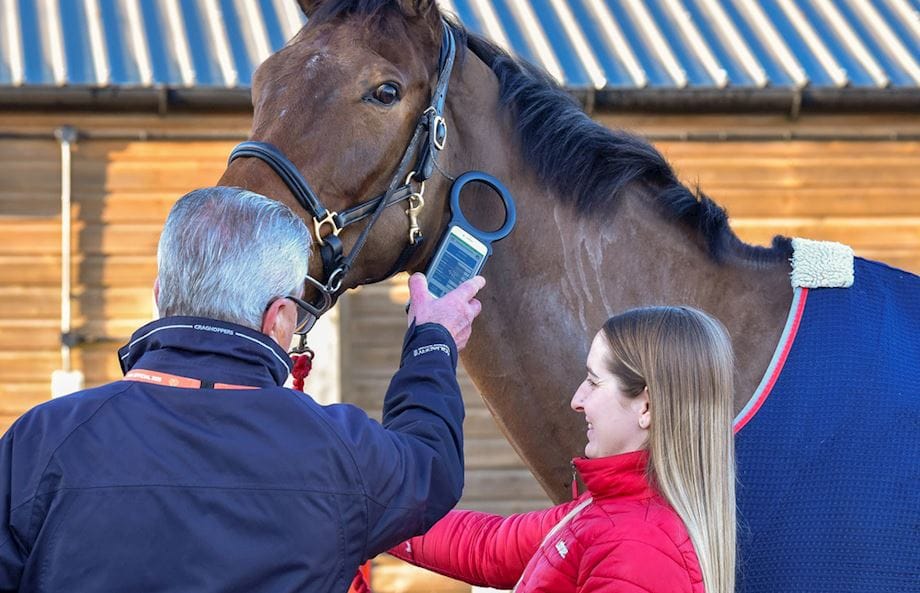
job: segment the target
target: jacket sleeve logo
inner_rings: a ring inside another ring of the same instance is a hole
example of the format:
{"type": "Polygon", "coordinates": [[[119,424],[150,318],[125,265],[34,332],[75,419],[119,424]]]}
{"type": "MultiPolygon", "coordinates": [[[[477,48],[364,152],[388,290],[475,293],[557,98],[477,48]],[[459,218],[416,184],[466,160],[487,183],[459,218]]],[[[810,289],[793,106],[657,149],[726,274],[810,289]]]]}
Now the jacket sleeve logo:
{"type": "Polygon", "coordinates": [[[451,354],[450,348],[445,344],[439,343],[420,347],[413,350],[413,356],[416,357],[433,352],[441,351],[449,357],[451,354]]]}

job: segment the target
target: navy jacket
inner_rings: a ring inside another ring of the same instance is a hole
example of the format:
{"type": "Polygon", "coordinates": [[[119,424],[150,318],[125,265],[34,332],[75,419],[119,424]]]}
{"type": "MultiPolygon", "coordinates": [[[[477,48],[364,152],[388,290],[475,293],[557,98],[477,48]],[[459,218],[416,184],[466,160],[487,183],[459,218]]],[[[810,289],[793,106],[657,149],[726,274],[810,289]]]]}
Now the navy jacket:
{"type": "Polygon", "coordinates": [[[22,416],[0,441],[0,590],[39,592],[231,592],[272,591],[344,592],[361,562],[414,535],[422,533],[457,503],[462,491],[462,399],[456,379],[456,347],[447,330],[435,324],[412,327],[406,335],[401,364],[384,398],[383,427],[353,405],[320,406],[307,395],[282,387],[292,363],[286,353],[264,334],[232,324],[199,318],[168,317],[142,327],[120,353],[123,367],[196,378],[206,385],[225,383],[259,387],[252,390],[190,389],[121,380],[42,404],[22,416]]]}

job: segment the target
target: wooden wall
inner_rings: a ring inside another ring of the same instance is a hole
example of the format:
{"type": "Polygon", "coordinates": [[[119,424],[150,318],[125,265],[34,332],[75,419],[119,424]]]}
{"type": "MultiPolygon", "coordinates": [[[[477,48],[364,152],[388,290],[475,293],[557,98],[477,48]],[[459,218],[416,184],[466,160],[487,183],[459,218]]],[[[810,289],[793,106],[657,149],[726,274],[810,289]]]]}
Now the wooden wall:
{"type": "Polygon", "coordinates": [[[740,151],[743,147],[728,143],[706,146],[704,151],[692,143],[661,143],[661,148],[685,179],[697,181],[707,194],[726,206],[735,231],[748,242],[766,244],[777,234],[837,241],[852,246],[858,255],[920,273],[920,143],[862,142],[856,145],[851,143],[810,141],[792,144],[768,143],[740,151]]]}
{"type": "MultiPolygon", "coordinates": [[[[163,117],[100,115],[63,116],[0,114],[0,430],[27,408],[48,398],[50,373],[59,366],[59,316],[60,150],[50,131],[66,122],[91,135],[79,141],[73,155],[74,325],[76,332],[102,342],[75,350],[75,368],[85,371],[88,387],[120,377],[114,351],[134,329],[151,318],[156,244],[162,222],[174,200],[189,190],[216,182],[232,146],[246,135],[248,115],[163,117]],[[171,134],[198,136],[194,139],[154,139],[171,134]],[[153,140],[125,139],[143,133],[153,140]]],[[[780,117],[601,117],[602,122],[669,139],[657,142],[687,183],[699,183],[710,196],[727,207],[737,233],[750,242],[765,243],[776,233],[840,241],[852,245],[858,253],[920,273],[920,117],[814,117],[791,123],[780,117]],[[718,141],[725,132],[751,136],[746,140],[718,141]],[[828,139],[843,132],[868,135],[863,139],[828,139]],[[676,139],[687,133],[700,136],[697,140],[676,139]]],[[[342,396],[378,416],[385,385],[395,368],[404,325],[405,281],[363,288],[342,300],[342,396]]],[[[461,374],[469,414],[466,424],[467,489],[461,506],[505,513],[541,507],[548,501],[497,429],[468,378],[461,374]]],[[[381,560],[374,576],[377,592],[418,591],[466,592],[468,587],[441,578],[407,571],[393,560],[381,560]]]]}
{"type": "MultiPolygon", "coordinates": [[[[164,142],[88,139],[77,142],[72,155],[72,230],[73,326],[77,333],[97,343],[74,350],[74,368],[84,371],[88,387],[120,377],[114,351],[135,328],[153,318],[152,285],[156,267],[155,252],[162,222],[175,199],[191,189],[217,181],[232,143],[202,141],[164,142]]],[[[0,423],[5,427],[25,409],[49,397],[50,372],[60,367],[60,146],[48,134],[48,138],[0,138],[0,312],[0,423]]],[[[0,117],[0,132],[39,133],[35,120],[0,117]]],[[[99,119],[89,119],[86,131],[106,131],[92,124],[99,119]]]]}

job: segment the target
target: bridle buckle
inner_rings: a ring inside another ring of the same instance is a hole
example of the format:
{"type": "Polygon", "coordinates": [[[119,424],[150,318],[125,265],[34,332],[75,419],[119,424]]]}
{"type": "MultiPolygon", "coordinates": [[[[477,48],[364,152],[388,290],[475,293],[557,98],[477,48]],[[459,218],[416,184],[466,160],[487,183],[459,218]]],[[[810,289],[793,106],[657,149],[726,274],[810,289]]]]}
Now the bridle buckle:
{"type": "Polygon", "coordinates": [[[313,223],[316,241],[321,246],[325,245],[325,242],[321,234],[321,230],[325,224],[329,224],[332,229],[330,234],[337,237],[340,233],[342,229],[338,225],[336,221],[337,214],[336,212],[328,211],[325,217],[321,219],[313,218],[313,223]]]}
{"type": "Polygon", "coordinates": [[[445,118],[438,113],[434,107],[430,107],[425,110],[424,114],[429,116],[430,120],[429,124],[430,128],[429,132],[431,141],[434,146],[438,151],[443,150],[446,144],[448,129],[445,118]]]}
{"type": "Polygon", "coordinates": [[[444,149],[446,143],[448,127],[447,126],[446,121],[441,115],[436,115],[433,121],[434,128],[432,138],[432,142],[439,151],[444,149]]]}

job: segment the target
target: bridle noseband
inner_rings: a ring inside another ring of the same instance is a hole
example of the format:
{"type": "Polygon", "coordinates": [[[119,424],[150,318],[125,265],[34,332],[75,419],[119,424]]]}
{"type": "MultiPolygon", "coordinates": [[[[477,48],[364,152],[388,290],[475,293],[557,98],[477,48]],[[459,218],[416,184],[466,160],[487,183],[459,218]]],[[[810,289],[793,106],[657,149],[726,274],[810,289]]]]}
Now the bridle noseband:
{"type": "Polygon", "coordinates": [[[266,142],[246,141],[236,146],[229,155],[228,165],[238,158],[252,157],[262,160],[280,177],[301,207],[312,216],[315,241],[319,244],[323,265],[323,278],[317,279],[308,274],[305,280],[317,290],[317,298],[307,303],[317,318],[331,308],[347,274],[365,243],[370,231],[386,207],[408,200],[410,204],[407,212],[410,222],[409,241],[387,277],[402,268],[421,243],[421,235],[417,222],[417,216],[423,204],[424,184],[432,175],[440,152],[445,147],[447,128],[443,115],[447,91],[456,53],[456,43],[453,31],[447,23],[442,20],[443,30],[439,62],[438,80],[429,105],[421,115],[409,143],[385,193],[339,213],[326,209],[300,171],[278,148],[266,142]],[[346,257],[339,235],[343,229],[369,218],[369,222],[360,235],[350,253],[346,257]],[[412,182],[420,184],[419,192],[412,191],[412,182]],[[322,236],[323,228],[329,226],[328,232],[322,236]]]}

